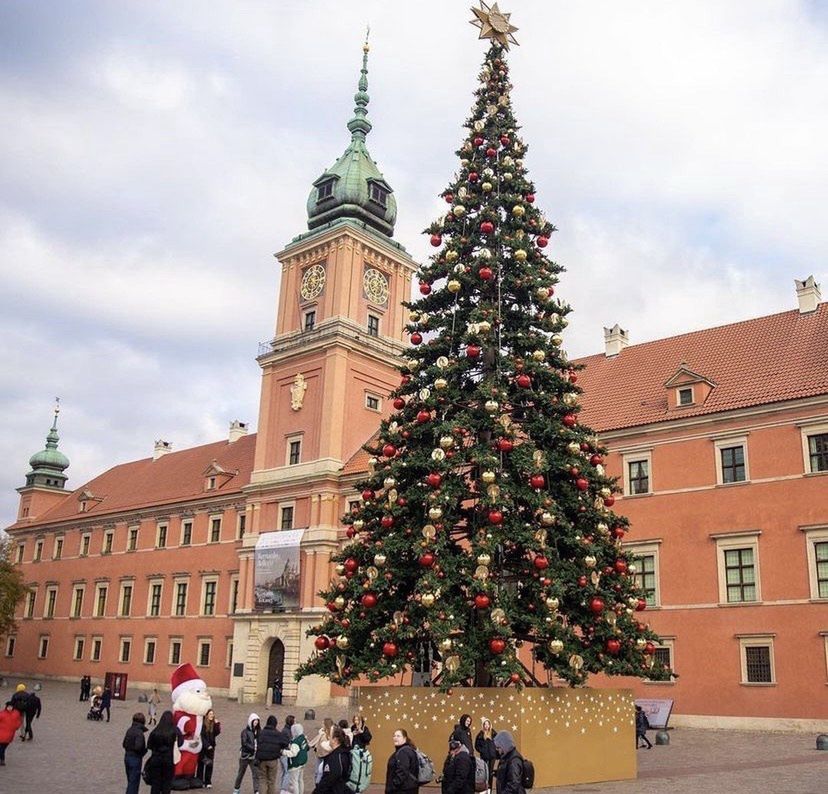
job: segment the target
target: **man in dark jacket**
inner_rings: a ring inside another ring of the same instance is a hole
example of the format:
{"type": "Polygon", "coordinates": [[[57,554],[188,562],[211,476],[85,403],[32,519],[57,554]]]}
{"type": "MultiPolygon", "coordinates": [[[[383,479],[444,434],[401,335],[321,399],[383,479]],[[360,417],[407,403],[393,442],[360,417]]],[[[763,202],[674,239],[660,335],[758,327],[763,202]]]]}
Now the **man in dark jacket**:
{"type": "MultiPolygon", "coordinates": [[[[9,701],[12,707],[20,713],[22,719],[25,720],[29,696],[27,689],[25,684],[21,683],[17,685],[15,693],[11,697],[9,701]]],[[[21,741],[25,741],[25,730],[21,721],[21,728],[20,737],[21,741]]]]}
{"type": "Polygon", "coordinates": [[[267,794],[278,794],[277,784],[278,771],[281,765],[280,759],[282,752],[289,744],[285,739],[284,733],[277,728],[278,722],[274,715],[269,715],[264,728],[259,735],[255,759],[266,781],[267,789],[267,794]]]}
{"type": "Polygon", "coordinates": [[[102,712],[106,710],[106,721],[109,722],[110,720],[110,714],[111,702],[112,696],[110,687],[106,686],[104,689],[101,700],[101,708],[102,712]]]}
{"type": "Polygon", "coordinates": [[[40,699],[34,691],[28,694],[26,705],[24,737],[30,741],[33,740],[32,723],[33,719],[39,719],[41,714],[42,704],[40,699]]]}
{"type": "Polygon", "coordinates": [[[144,733],[148,730],[145,726],[145,717],[143,713],[138,712],[133,715],[131,727],[127,731],[122,742],[125,753],[124,762],[127,779],[127,786],[125,794],[139,794],[141,776],[142,760],[147,751],[144,733]]]}
{"type": "Polygon", "coordinates": [[[525,790],[522,785],[523,771],[523,758],[517,750],[511,733],[507,731],[501,731],[494,737],[494,742],[499,761],[497,772],[497,794],[525,794],[525,790]]]}
{"type": "Polygon", "coordinates": [[[449,753],[452,760],[444,769],[444,775],[442,783],[442,791],[446,794],[475,794],[475,762],[465,745],[458,740],[451,740],[449,744],[449,753]]]}

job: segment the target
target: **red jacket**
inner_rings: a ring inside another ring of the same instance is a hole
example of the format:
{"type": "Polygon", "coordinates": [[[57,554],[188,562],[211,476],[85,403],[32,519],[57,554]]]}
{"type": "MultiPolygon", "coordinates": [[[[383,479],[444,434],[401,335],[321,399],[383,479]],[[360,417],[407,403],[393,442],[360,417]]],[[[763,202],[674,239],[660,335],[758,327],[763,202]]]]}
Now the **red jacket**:
{"type": "Polygon", "coordinates": [[[15,709],[10,709],[4,708],[0,713],[0,743],[7,744],[12,743],[14,739],[15,733],[22,723],[22,715],[15,709]]]}

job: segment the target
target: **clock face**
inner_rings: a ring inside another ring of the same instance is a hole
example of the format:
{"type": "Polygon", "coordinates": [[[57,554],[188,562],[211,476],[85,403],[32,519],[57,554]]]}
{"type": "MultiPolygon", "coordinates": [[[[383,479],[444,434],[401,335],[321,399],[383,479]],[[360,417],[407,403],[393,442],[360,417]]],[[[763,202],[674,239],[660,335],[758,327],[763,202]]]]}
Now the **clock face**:
{"type": "Polygon", "coordinates": [[[367,298],[374,303],[382,305],[386,303],[388,299],[389,289],[387,277],[381,272],[374,268],[369,268],[364,272],[363,283],[364,291],[367,298]]]}
{"type": "Polygon", "coordinates": [[[303,275],[301,285],[301,296],[306,300],[310,300],[314,299],[320,295],[324,289],[326,278],[326,273],[325,268],[321,265],[317,264],[308,268],[303,275]]]}

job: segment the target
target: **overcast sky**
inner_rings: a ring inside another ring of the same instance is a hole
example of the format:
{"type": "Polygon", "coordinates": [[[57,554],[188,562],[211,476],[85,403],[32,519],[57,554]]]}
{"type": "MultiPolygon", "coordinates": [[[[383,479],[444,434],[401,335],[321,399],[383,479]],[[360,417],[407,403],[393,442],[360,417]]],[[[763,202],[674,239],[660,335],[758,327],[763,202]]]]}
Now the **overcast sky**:
{"type": "MultiPolygon", "coordinates": [[[[223,438],[232,418],[256,423],[259,393],[258,342],[272,337],[279,282],[274,253],[306,228],[305,202],[312,183],[346,147],[366,23],[371,25],[369,149],[396,193],[399,209],[396,237],[419,260],[430,252],[421,230],[445,209],[437,196],[448,183],[485,47],[470,24],[469,0],[272,0],[268,2],[153,0],[94,2],[2,0],[0,4],[0,340],[0,525],[12,522],[29,456],[43,447],[55,395],[62,396],[61,448],[71,459],[69,486],[73,488],[116,463],[148,456],[161,437],[178,449],[223,438]]],[[[771,2],[502,0],[519,30],[511,58],[514,107],[530,150],[526,159],[543,211],[560,229],[548,251],[567,268],[558,293],[575,307],[565,344],[571,357],[603,351],[602,326],[619,322],[636,342],[794,308],[793,279],[813,274],[828,289],[828,2],[771,2]]]]}

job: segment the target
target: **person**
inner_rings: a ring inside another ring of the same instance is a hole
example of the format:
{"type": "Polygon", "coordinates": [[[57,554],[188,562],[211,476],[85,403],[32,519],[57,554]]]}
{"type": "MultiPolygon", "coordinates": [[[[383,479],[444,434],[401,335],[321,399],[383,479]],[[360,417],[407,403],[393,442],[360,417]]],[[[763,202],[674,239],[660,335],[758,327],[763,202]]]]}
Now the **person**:
{"type": "Polygon", "coordinates": [[[138,794],[140,788],[142,760],[147,751],[146,740],[144,735],[147,730],[145,726],[145,717],[140,711],[132,716],[132,724],[125,734],[122,745],[125,752],[124,763],[127,780],[126,794],[138,794]]]}
{"type": "Polygon", "coordinates": [[[80,678],[80,689],[79,702],[84,702],[88,700],[89,694],[89,689],[87,683],[87,678],[89,678],[85,675],[80,678]]]}
{"type": "Polygon", "coordinates": [[[287,777],[283,776],[281,794],[304,794],[304,768],[307,763],[309,755],[309,745],[304,733],[303,725],[295,722],[291,727],[291,743],[283,752],[283,756],[287,761],[288,770],[287,777]]]}
{"type": "MultiPolygon", "coordinates": [[[[286,746],[290,745],[292,741],[292,727],[295,722],[295,715],[287,715],[282,731],[286,746]]],[[[284,754],[280,757],[280,761],[282,772],[282,788],[284,789],[288,773],[288,759],[284,754]]]]}
{"type": "Polygon", "coordinates": [[[178,732],[175,726],[172,711],[166,709],[162,714],[157,725],[150,734],[147,741],[147,749],[152,753],[145,766],[144,773],[146,782],[151,786],[150,794],[170,794],[174,773],[174,749],[178,740],[178,732]]]}
{"type": "Polygon", "coordinates": [[[214,767],[216,740],[221,731],[221,723],[215,720],[215,715],[212,708],[204,716],[201,733],[202,749],[199,758],[196,777],[201,780],[205,788],[212,788],[212,779],[214,767]]]}
{"type": "Polygon", "coordinates": [[[636,747],[638,750],[641,746],[642,739],[648,749],[652,749],[652,744],[645,733],[650,727],[648,718],[646,714],[640,706],[636,705],[635,708],[636,747]]]}
{"type": "Polygon", "coordinates": [[[356,714],[353,718],[353,722],[351,726],[352,742],[353,746],[367,747],[370,743],[372,738],[372,734],[361,714],[356,714]]]}
{"type": "Polygon", "coordinates": [[[325,717],[323,721],[323,725],[314,737],[309,741],[309,745],[314,751],[318,760],[316,764],[315,779],[315,783],[319,782],[322,772],[322,759],[331,751],[330,740],[334,726],[332,718],[325,717]]]}
{"type": "Polygon", "coordinates": [[[525,790],[522,785],[523,769],[523,758],[517,750],[511,733],[507,731],[499,731],[494,739],[494,743],[498,757],[497,778],[497,794],[525,794],[525,790]]]}
{"type": "Polygon", "coordinates": [[[27,688],[25,683],[19,683],[16,688],[15,692],[11,697],[10,702],[13,708],[18,711],[21,717],[20,736],[21,741],[26,741],[25,730],[22,725],[22,721],[26,714],[29,695],[28,696],[27,688]]]}
{"type": "Polygon", "coordinates": [[[488,789],[491,790],[495,772],[495,764],[497,757],[495,746],[493,741],[497,734],[488,718],[484,718],[482,722],[482,728],[475,740],[475,749],[480,757],[487,763],[489,776],[488,783],[488,789]]]}
{"type": "Polygon", "coordinates": [[[396,749],[387,762],[385,789],[386,794],[401,794],[405,792],[417,793],[419,788],[419,762],[415,745],[409,738],[407,732],[403,729],[397,729],[391,738],[396,749]]]}
{"type": "Polygon", "coordinates": [[[314,794],[347,794],[346,784],[350,773],[350,743],[343,729],[338,725],[332,728],[330,743],[330,751],[322,760],[322,775],[314,790],[314,794]]]}
{"type": "Polygon", "coordinates": [[[449,755],[443,769],[442,788],[443,794],[475,794],[475,761],[464,744],[458,740],[450,740],[449,745],[449,755]]]}
{"type": "Polygon", "coordinates": [[[109,686],[105,686],[103,692],[101,696],[101,709],[106,712],[106,722],[110,722],[111,694],[111,690],[109,686]]]}
{"type": "Polygon", "coordinates": [[[259,767],[260,773],[264,775],[267,794],[277,794],[277,783],[278,771],[281,766],[280,758],[283,750],[290,744],[285,739],[283,732],[278,729],[278,721],[275,715],[270,715],[267,719],[266,723],[259,736],[255,756],[255,761],[259,767]]]}
{"type": "Polygon", "coordinates": [[[148,724],[150,725],[157,724],[157,709],[161,702],[161,700],[157,688],[154,688],[147,701],[148,705],[148,724]]]}
{"type": "Polygon", "coordinates": [[[343,731],[348,740],[349,750],[352,745],[353,741],[353,734],[351,729],[346,719],[340,719],[337,724],[343,731]]]}
{"type": "Polygon", "coordinates": [[[22,713],[14,707],[11,700],[6,702],[3,711],[0,711],[0,766],[6,766],[5,758],[7,746],[12,743],[16,732],[22,723],[22,713]]]}
{"type": "Polygon", "coordinates": [[[23,736],[30,741],[33,741],[32,720],[40,718],[42,707],[42,702],[34,690],[28,694],[25,706],[25,726],[23,736]]]}
{"type": "Polygon", "coordinates": [[[453,740],[460,741],[467,749],[472,757],[474,757],[474,750],[471,731],[472,720],[471,716],[467,714],[463,714],[460,719],[459,723],[455,727],[450,737],[450,741],[453,740]]]}
{"type": "Polygon", "coordinates": [[[253,783],[254,793],[259,794],[259,773],[258,768],[254,763],[260,730],[260,720],[257,714],[251,713],[248,718],[246,727],[241,732],[240,739],[241,745],[238,771],[235,781],[233,794],[240,794],[240,789],[246,770],[250,768],[253,783]]]}

